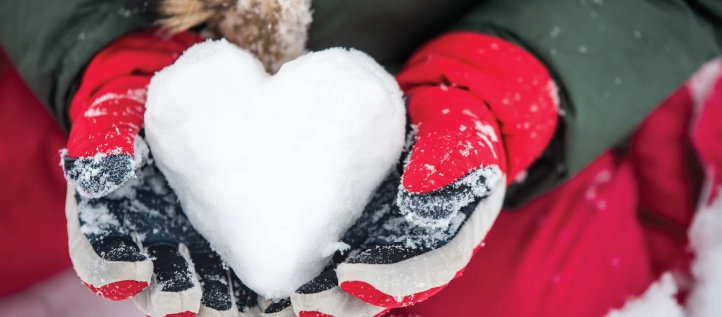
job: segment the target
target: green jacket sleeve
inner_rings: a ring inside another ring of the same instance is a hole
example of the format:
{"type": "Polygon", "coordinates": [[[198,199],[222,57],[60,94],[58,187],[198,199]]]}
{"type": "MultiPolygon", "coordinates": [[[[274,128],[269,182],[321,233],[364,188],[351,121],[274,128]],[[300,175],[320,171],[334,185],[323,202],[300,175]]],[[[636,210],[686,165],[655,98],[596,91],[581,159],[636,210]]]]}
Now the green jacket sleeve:
{"type": "Polygon", "coordinates": [[[645,0],[490,0],[480,4],[459,21],[453,29],[477,31],[498,36],[516,43],[535,54],[548,67],[558,85],[564,123],[557,138],[548,151],[558,151],[566,166],[562,170],[556,164],[535,164],[529,172],[529,181],[509,189],[506,206],[516,206],[554,187],[575,174],[604,152],[623,142],[645,117],[705,62],[722,53],[719,34],[721,29],[713,17],[721,17],[722,5],[716,0],[688,2],[680,0],[651,1],[645,0]]]}
{"type": "Polygon", "coordinates": [[[67,108],[83,68],[97,52],[119,36],[151,25],[152,18],[135,10],[126,9],[124,0],[6,0],[0,2],[0,44],[13,62],[26,83],[66,131],[69,127],[67,108]]]}

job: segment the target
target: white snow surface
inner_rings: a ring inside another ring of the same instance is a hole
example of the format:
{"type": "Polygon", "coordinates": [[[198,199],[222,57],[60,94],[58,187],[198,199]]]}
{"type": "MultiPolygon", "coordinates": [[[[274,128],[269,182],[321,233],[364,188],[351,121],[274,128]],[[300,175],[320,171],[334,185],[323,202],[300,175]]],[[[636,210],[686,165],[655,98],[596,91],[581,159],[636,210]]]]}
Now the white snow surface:
{"type": "Polygon", "coordinates": [[[338,240],[359,216],[375,189],[399,159],[405,139],[405,111],[401,92],[393,77],[370,57],[359,51],[336,48],[307,54],[285,64],[275,76],[268,75],[259,61],[246,52],[223,40],[197,44],[186,51],[175,63],[155,75],[149,86],[145,124],[147,139],[155,160],[174,190],[191,222],[250,288],[267,298],[283,298],[320,273],[334,252],[347,246],[338,240]]]}
{"type": "MultiPolygon", "coordinates": [[[[712,203],[706,204],[707,199],[700,199],[701,202],[689,231],[690,244],[695,253],[695,259],[690,270],[696,281],[688,299],[687,316],[692,317],[705,317],[722,316],[722,194],[718,196],[712,203]]],[[[702,197],[708,197],[711,192],[711,186],[709,182],[702,197]]]]}

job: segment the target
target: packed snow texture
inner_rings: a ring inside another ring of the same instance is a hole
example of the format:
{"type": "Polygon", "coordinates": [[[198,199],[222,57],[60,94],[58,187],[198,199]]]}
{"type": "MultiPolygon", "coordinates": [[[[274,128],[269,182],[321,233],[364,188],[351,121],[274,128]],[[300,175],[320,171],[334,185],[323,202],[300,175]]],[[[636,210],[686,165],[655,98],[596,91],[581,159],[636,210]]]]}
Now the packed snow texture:
{"type": "MultiPolygon", "coordinates": [[[[689,231],[690,244],[695,253],[695,258],[691,267],[692,274],[695,279],[695,284],[688,299],[687,313],[689,317],[705,317],[722,316],[722,195],[719,195],[712,203],[706,204],[707,199],[701,198],[701,202],[689,231]]],[[[708,182],[705,193],[701,197],[710,197],[711,187],[708,182]]]]}
{"type": "Polygon", "coordinates": [[[145,120],[147,140],[157,164],[175,191],[192,224],[203,235],[249,287],[268,298],[283,298],[320,273],[335,251],[347,247],[340,238],[359,216],[372,194],[400,157],[405,137],[405,111],[401,92],[393,77],[363,52],[336,48],[307,54],[285,64],[275,76],[268,75],[261,64],[250,54],[223,40],[198,44],[186,51],[175,64],[156,74],[150,83],[145,120]]]}

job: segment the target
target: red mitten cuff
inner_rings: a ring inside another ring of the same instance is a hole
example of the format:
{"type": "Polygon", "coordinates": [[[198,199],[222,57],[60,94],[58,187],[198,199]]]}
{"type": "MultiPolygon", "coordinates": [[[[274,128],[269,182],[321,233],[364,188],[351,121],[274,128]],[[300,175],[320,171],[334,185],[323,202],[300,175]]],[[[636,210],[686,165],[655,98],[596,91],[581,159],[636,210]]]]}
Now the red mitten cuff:
{"type": "Polygon", "coordinates": [[[185,49],[203,40],[199,36],[186,32],[170,36],[158,31],[148,31],[119,38],[99,53],[89,64],[82,79],[80,87],[72,100],[69,112],[72,127],[67,147],[67,156],[75,158],[93,157],[97,154],[123,154],[134,155],[134,141],[138,131],[142,128],[147,85],[154,74],[175,61],[185,49]]]}
{"type": "Polygon", "coordinates": [[[397,80],[409,99],[409,111],[411,123],[418,126],[417,143],[414,147],[404,175],[404,187],[413,192],[422,193],[437,190],[480,168],[494,163],[506,174],[508,183],[528,167],[543,151],[555,131],[558,115],[558,98],[555,84],[544,66],[531,54],[511,43],[496,37],[470,32],[459,32],[444,35],[430,42],[418,51],[397,76],[397,80]]]}

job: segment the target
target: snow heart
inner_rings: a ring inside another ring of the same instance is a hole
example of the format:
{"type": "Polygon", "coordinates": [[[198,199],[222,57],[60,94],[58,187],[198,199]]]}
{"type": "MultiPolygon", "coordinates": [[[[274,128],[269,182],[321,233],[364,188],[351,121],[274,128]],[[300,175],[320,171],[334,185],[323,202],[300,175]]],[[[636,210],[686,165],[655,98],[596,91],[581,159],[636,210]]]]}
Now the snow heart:
{"type": "Polygon", "coordinates": [[[367,55],[355,50],[333,49],[311,53],[285,64],[275,76],[267,75],[261,63],[246,52],[222,40],[202,43],[190,48],[172,65],[155,75],[149,87],[145,125],[147,139],[157,164],[174,190],[191,222],[248,286],[267,298],[283,298],[320,273],[335,251],[348,246],[338,240],[358,217],[375,189],[398,160],[404,143],[405,113],[401,92],[393,77],[367,55]]]}

